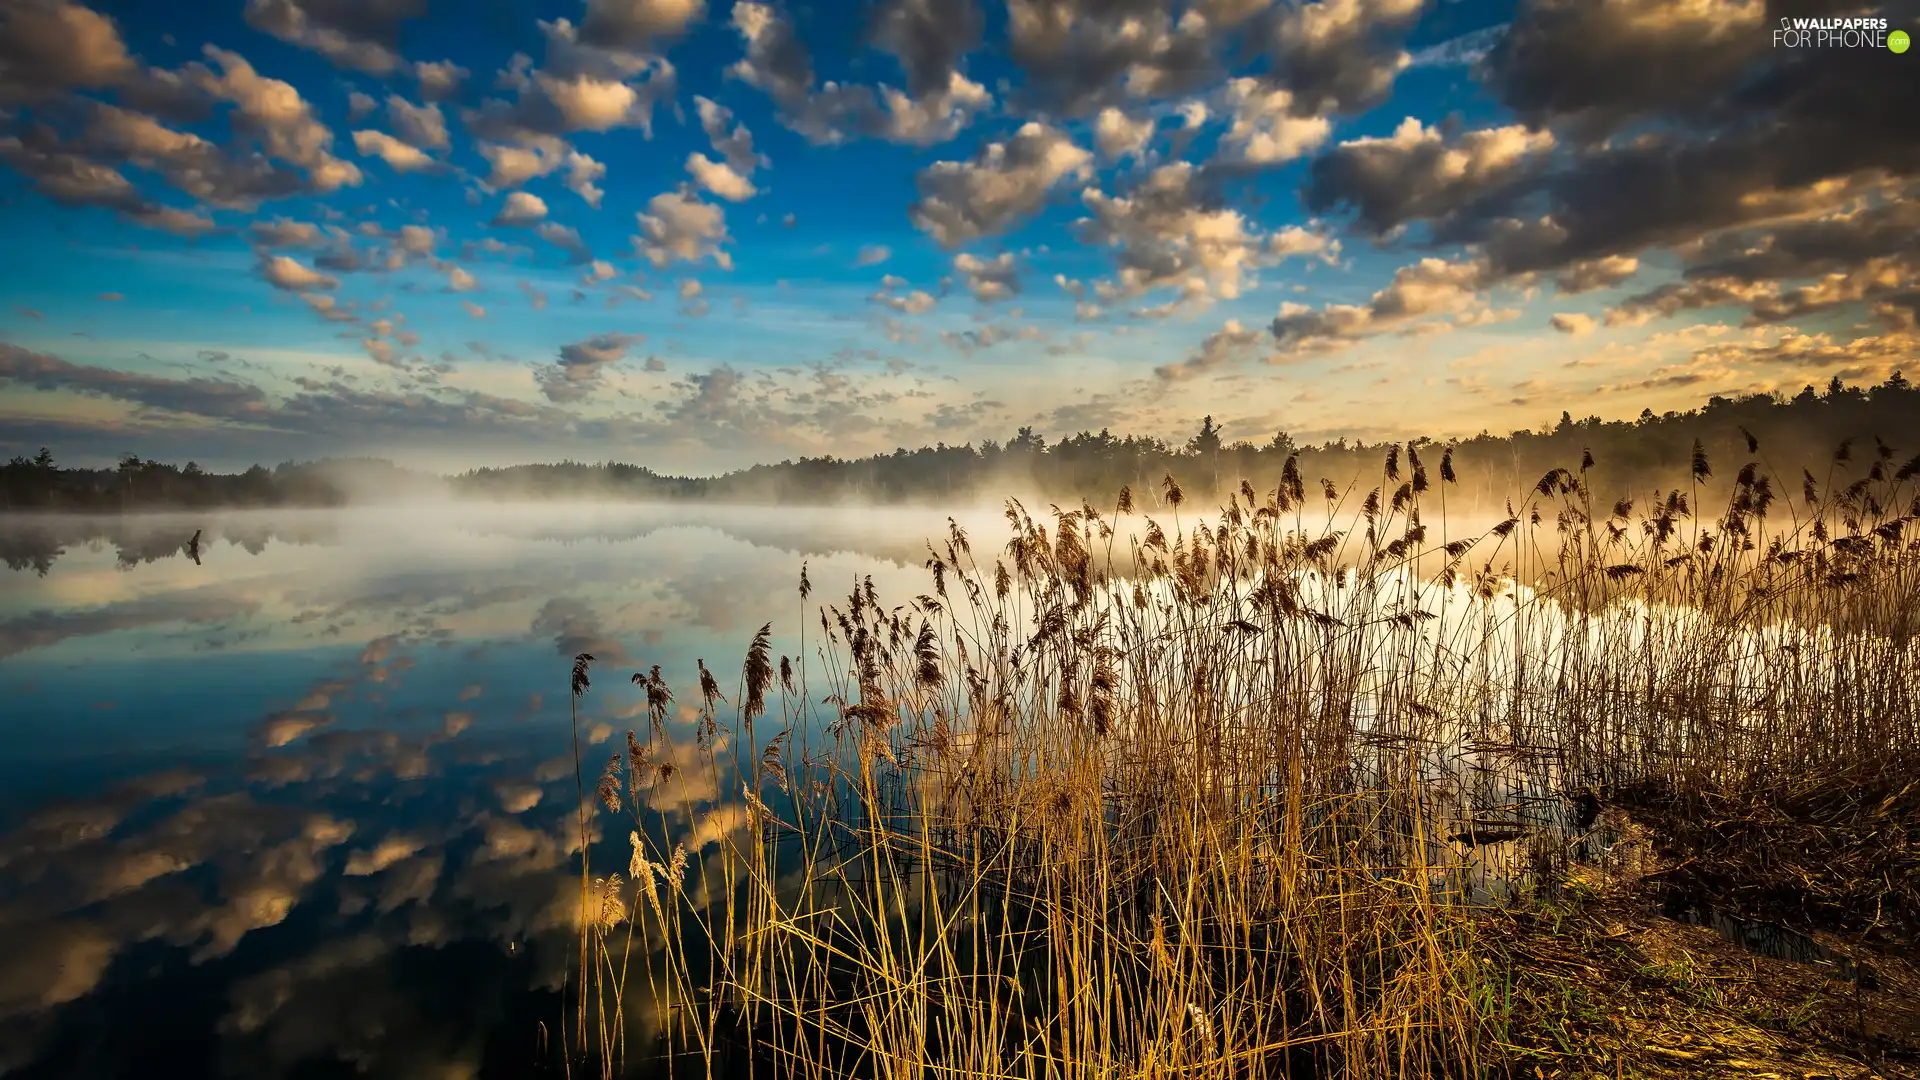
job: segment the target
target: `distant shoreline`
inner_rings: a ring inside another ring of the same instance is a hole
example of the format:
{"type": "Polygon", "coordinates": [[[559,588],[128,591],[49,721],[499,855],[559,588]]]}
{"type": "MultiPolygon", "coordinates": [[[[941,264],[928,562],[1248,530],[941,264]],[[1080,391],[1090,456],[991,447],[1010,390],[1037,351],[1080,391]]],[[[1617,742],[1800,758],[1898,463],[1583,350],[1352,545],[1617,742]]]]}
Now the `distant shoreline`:
{"type": "Polygon", "coordinates": [[[1065,506],[1107,504],[1125,487],[1141,506],[1158,506],[1169,477],[1199,503],[1211,502],[1242,489],[1269,490],[1289,471],[1340,490],[1380,483],[1382,460],[1422,458],[1457,471],[1461,481],[1456,500],[1494,502],[1552,470],[1590,461],[1596,491],[1623,498],[1654,488],[1688,489],[1698,480],[1688,468],[1696,446],[1715,460],[1818,464],[1854,451],[1903,461],[1919,447],[1886,444],[1920,430],[1920,391],[1898,372],[1876,387],[1849,387],[1834,379],[1822,394],[1809,387],[1791,398],[1758,394],[1739,399],[1714,397],[1699,409],[1625,421],[1577,420],[1567,411],[1552,426],[1442,443],[1420,437],[1400,442],[1299,445],[1283,430],[1264,442],[1225,442],[1209,416],[1183,445],[1155,438],[1084,432],[1052,442],[1028,427],[1006,442],[927,447],[855,459],[824,457],[765,464],[710,477],[667,476],[645,466],[614,461],[535,463],[439,476],[371,458],[260,465],[229,475],[125,455],[115,469],[61,469],[50,449],[0,465],[0,513],[40,510],[99,513],[254,508],[317,508],[449,498],[477,501],[546,501],[558,499],[767,506],[951,506],[1022,492],[1065,506]]]}

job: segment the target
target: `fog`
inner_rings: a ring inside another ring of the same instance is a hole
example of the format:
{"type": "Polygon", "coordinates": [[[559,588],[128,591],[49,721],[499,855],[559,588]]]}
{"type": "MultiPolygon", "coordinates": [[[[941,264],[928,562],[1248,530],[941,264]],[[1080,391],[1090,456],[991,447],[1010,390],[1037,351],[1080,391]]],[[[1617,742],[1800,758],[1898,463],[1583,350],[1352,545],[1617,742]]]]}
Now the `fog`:
{"type": "Polygon", "coordinates": [[[492,1054],[520,1064],[538,1057],[529,1016],[551,1016],[573,921],[569,664],[580,651],[597,656],[596,687],[579,701],[581,739],[598,755],[643,721],[627,672],[661,666],[682,701],[698,700],[697,659],[728,676],[757,627],[772,619],[779,651],[799,652],[801,565],[824,595],[869,579],[888,597],[924,592],[925,536],[945,532],[945,514],[572,503],[466,504],[442,498],[351,508],[0,517],[0,537],[14,570],[0,571],[0,740],[0,870],[9,882],[0,945],[0,1071],[116,1072],[163,1051],[182,1073],[281,1076],[336,1052],[373,1077],[471,1074],[492,1054]]]}
{"type": "MultiPolygon", "coordinates": [[[[550,1008],[569,930],[570,664],[580,652],[595,656],[594,686],[578,700],[581,740],[600,759],[646,720],[644,695],[626,676],[660,666],[680,704],[667,723],[689,726],[704,663],[730,693],[753,633],[770,624],[775,656],[805,656],[817,643],[819,610],[869,582],[888,608],[934,590],[927,559],[962,535],[986,575],[1015,529],[1002,498],[923,505],[842,500],[832,505],[590,498],[473,498],[411,482],[367,487],[345,507],[0,514],[0,691],[10,704],[0,720],[0,867],[11,884],[0,942],[0,1065],[75,1071],[91,1052],[130,1062],[188,1030],[200,1041],[182,1070],[212,1072],[216,1058],[257,1076],[296,1074],[302,1062],[344,1046],[366,1076],[471,1071],[492,1047],[531,1048],[485,1034],[504,1001],[519,1015],[550,1008]],[[451,987],[457,1020],[417,1013],[420,986],[451,987]],[[151,1015],[129,1007],[134,986],[180,1006],[151,1015]]],[[[1092,555],[1125,574],[1156,531],[1176,547],[1224,512],[1210,499],[1143,484],[1130,514],[1094,503],[1094,518],[1075,519],[1028,486],[1018,523],[1057,541],[1063,528],[1091,531],[1092,555]]],[[[1413,522],[1410,463],[1337,486],[1330,500],[1309,472],[1270,525],[1281,533],[1344,534],[1336,561],[1365,545],[1369,494],[1382,491],[1372,522],[1380,545],[1406,538],[1413,522]]],[[[1504,496],[1476,503],[1435,474],[1418,497],[1420,572],[1438,569],[1436,549],[1480,536],[1508,514],[1504,496]]],[[[1555,543],[1567,478],[1515,493],[1518,528],[1468,549],[1469,570],[1541,558],[1555,543]]],[[[1289,482],[1278,475],[1230,512],[1252,514],[1289,482]]],[[[701,822],[697,836],[719,836],[727,822],[701,822]]]]}

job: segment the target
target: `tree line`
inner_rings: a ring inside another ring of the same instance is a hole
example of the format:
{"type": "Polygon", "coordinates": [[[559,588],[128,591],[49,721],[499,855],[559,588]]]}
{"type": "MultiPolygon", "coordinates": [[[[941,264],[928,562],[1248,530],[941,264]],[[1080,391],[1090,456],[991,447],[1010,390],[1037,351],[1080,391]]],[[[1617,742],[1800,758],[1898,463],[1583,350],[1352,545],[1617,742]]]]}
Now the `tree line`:
{"type": "Polygon", "coordinates": [[[1597,492],[1636,493],[1654,487],[1686,487],[1696,441],[1714,461],[1746,455],[1750,435],[1774,470],[1825,460],[1846,439],[1907,441],[1906,451],[1920,450],[1920,391],[1898,372],[1877,386],[1848,386],[1835,377],[1822,393],[1809,386],[1795,395],[1714,396],[1699,408],[1614,421],[1562,412],[1557,422],[1534,429],[1441,442],[1417,435],[1401,441],[1371,443],[1342,440],[1301,446],[1284,430],[1256,440],[1233,440],[1208,416],[1185,442],[1083,431],[1053,441],[1029,426],[1004,442],[925,447],[860,458],[817,457],[759,465],[710,478],[667,477],[634,465],[569,462],[473,470],[449,479],[454,492],[470,496],[509,498],[549,496],[716,500],[759,503],[918,502],[937,504],[1020,495],[1066,503],[1087,499],[1103,506],[1124,486],[1144,505],[1152,505],[1171,474],[1190,498],[1218,498],[1246,481],[1262,490],[1274,488],[1291,458],[1302,476],[1327,479],[1341,489],[1378,473],[1390,447],[1412,447],[1421,453],[1450,451],[1459,499],[1495,506],[1545,473],[1591,456],[1597,462],[1589,477],[1597,492]]]}
{"type": "Polygon", "coordinates": [[[232,507],[328,507],[350,503],[352,490],[372,482],[418,480],[419,476],[384,461],[362,459],[281,464],[271,469],[258,464],[238,473],[209,472],[192,460],[182,466],[145,458],[133,453],[123,454],[114,468],[68,468],[59,466],[52,451],[44,447],[32,458],[16,456],[0,468],[0,510],[95,512],[232,507]]]}
{"type": "MultiPolygon", "coordinates": [[[[1493,506],[1548,471],[1592,456],[1595,492],[1627,495],[1651,488],[1687,485],[1695,444],[1715,460],[1746,456],[1751,439],[1774,471],[1823,460],[1845,439],[1915,442],[1920,432],[1920,391],[1898,372],[1878,386],[1848,386],[1835,377],[1822,392],[1810,386],[1795,395],[1714,396],[1699,408],[1612,422],[1563,412],[1556,424],[1445,442],[1417,436],[1394,442],[1333,441],[1305,447],[1283,430],[1257,440],[1232,439],[1208,416],[1184,442],[1085,430],[1053,441],[1029,426],[1002,442],[924,447],[859,458],[815,457],[759,465],[711,477],[667,476],[638,464],[566,462],[471,470],[436,482],[456,496],[503,499],[568,497],[747,503],[952,503],[1016,495],[1069,503],[1087,499],[1104,506],[1124,486],[1149,507],[1172,475],[1192,498],[1213,498],[1247,483],[1264,490],[1277,484],[1291,458],[1300,474],[1344,488],[1377,472],[1389,448],[1405,446],[1424,454],[1448,451],[1463,500],[1493,506]]],[[[61,469],[45,448],[33,459],[17,457],[0,469],[0,488],[6,509],[102,511],[225,506],[338,506],[362,491],[415,490],[427,478],[384,462],[309,462],[221,474],[124,455],[114,469],[61,469]],[[354,482],[341,479],[348,463],[354,482]]]]}

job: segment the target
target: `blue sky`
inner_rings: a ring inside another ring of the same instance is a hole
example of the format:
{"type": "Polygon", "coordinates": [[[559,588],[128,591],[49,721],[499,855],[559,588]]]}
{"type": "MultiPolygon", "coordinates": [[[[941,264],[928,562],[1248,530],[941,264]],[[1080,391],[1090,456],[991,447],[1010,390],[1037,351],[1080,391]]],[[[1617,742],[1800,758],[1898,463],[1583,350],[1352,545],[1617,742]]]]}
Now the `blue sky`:
{"type": "Polygon", "coordinates": [[[1234,438],[1387,438],[1533,426],[1565,410],[1615,416],[1694,405],[1708,396],[1885,376],[1913,352],[1916,294],[1912,63],[1884,49],[1777,48],[1766,5],[1718,0],[1009,0],[891,0],[787,6],[739,0],[232,0],[190,5],[23,0],[0,14],[0,225],[15,256],[0,265],[0,451],[97,463],[125,452],[222,466],[367,452],[437,468],[575,456],[699,473],[789,457],[1001,438],[1028,424],[1055,438],[1088,428],[1180,438],[1212,413],[1234,438]]]}

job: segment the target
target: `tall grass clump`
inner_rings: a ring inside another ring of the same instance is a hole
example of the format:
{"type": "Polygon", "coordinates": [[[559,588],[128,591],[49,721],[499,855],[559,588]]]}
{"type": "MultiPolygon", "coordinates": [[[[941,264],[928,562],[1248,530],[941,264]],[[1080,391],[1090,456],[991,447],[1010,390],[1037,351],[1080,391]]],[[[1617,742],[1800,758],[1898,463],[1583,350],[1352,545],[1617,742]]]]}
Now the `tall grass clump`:
{"type": "MultiPolygon", "coordinates": [[[[680,719],[660,669],[632,676],[646,699],[644,726],[602,770],[595,806],[629,818],[624,872],[583,879],[582,1015],[598,1016],[602,1069],[662,1053],[673,1070],[782,1077],[1469,1077],[1496,1073],[1505,1047],[1495,963],[1477,943],[1475,912],[1546,887],[1608,794],[1641,787],[1688,793],[1890,775],[1917,760],[1915,611],[1920,591],[1913,462],[1849,452],[1789,487],[1756,462],[1720,479],[1696,449],[1689,488],[1614,502],[1596,496],[1582,467],[1556,470],[1469,532],[1447,520],[1451,456],[1392,451],[1370,491],[1308,486],[1291,458],[1269,491],[1246,483],[1211,519],[1195,519],[1169,476],[1157,515],[1138,515],[1125,489],[1112,509],[1007,506],[1008,543],[984,551],[957,525],[929,547],[927,592],[882,598],[869,578],[817,608],[802,569],[800,656],[773,658],[770,624],[752,640],[732,701],[703,662],[698,702],[680,719]],[[645,1054],[627,1052],[626,1032],[645,1032],[645,1054]]],[[[1891,880],[1877,902],[1912,915],[1915,896],[1891,880]]]]}

